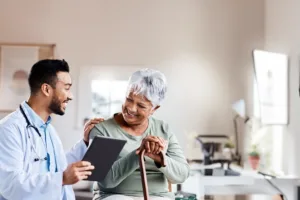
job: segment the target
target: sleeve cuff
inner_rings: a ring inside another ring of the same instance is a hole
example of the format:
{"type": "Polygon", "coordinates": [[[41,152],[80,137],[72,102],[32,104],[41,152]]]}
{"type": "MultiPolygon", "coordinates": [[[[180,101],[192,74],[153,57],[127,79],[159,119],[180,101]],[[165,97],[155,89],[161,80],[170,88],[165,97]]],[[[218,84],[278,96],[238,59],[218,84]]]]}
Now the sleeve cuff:
{"type": "Polygon", "coordinates": [[[83,139],[77,143],[78,144],[74,146],[77,146],[74,148],[78,151],[80,159],[78,160],[81,160],[86,152],[88,148],[88,147],[83,139]]]}
{"type": "Polygon", "coordinates": [[[68,164],[82,160],[82,159],[85,154],[87,150],[87,147],[83,139],[80,139],[82,140],[78,141],[66,155],[68,163],[68,164]]]}

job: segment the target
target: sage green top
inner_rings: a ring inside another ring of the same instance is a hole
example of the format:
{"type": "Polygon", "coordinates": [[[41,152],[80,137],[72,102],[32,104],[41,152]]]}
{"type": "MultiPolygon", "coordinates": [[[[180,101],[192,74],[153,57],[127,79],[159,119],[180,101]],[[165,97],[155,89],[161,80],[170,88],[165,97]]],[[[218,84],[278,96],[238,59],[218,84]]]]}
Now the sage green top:
{"type": "Polygon", "coordinates": [[[168,145],[166,153],[166,167],[157,167],[153,160],[145,156],[145,161],[148,184],[149,191],[149,195],[152,196],[168,197],[174,200],[174,195],[168,191],[168,180],[172,183],[182,183],[188,178],[190,169],[182,150],[174,134],[170,130],[168,124],[160,120],[150,117],[148,127],[142,136],[133,136],[124,131],[117,123],[113,117],[103,122],[96,125],[90,132],[90,139],[93,139],[96,135],[109,137],[126,140],[128,140],[120,154],[118,159],[114,164],[104,180],[94,185],[94,199],[98,199],[100,197],[103,199],[114,194],[119,194],[129,196],[143,196],[141,177],[139,169],[139,159],[135,152],[140,146],[143,138],[149,135],[152,135],[161,137],[168,141],[168,145]]]}

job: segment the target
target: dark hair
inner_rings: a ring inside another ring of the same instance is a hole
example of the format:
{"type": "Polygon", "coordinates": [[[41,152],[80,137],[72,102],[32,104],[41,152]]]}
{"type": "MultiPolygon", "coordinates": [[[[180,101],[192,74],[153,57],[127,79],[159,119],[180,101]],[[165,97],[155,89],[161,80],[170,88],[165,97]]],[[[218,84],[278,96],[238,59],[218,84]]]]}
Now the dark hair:
{"type": "Polygon", "coordinates": [[[46,59],[45,60],[41,60],[34,64],[31,69],[28,80],[30,88],[31,94],[34,94],[38,92],[41,87],[42,84],[46,83],[50,85],[51,85],[51,87],[55,88],[57,80],[57,73],[60,72],[69,72],[69,67],[68,63],[64,60],[60,60],[46,59]]]}

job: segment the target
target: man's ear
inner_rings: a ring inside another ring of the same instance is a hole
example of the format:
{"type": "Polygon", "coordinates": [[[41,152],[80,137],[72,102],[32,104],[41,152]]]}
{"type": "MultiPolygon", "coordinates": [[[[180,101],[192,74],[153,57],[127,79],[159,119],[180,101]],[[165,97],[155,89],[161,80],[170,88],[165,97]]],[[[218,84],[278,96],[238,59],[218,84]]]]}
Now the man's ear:
{"type": "Polygon", "coordinates": [[[50,85],[46,84],[42,84],[41,89],[42,93],[46,96],[48,96],[46,97],[50,96],[52,91],[51,92],[51,88],[50,85]]]}

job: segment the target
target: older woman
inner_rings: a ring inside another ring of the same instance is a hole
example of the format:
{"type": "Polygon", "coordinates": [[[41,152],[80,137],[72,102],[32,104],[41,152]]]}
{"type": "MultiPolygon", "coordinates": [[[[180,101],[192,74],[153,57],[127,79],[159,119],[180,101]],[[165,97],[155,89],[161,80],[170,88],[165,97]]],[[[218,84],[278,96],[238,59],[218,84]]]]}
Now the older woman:
{"type": "Polygon", "coordinates": [[[189,174],[189,166],[183,154],[183,152],[175,136],[170,130],[168,124],[151,116],[160,107],[161,103],[165,97],[166,89],[166,77],[160,72],[149,69],[145,69],[134,72],[130,78],[125,101],[122,107],[122,112],[116,114],[111,118],[97,125],[91,130],[90,137],[91,139],[97,135],[110,137],[118,139],[128,140],[118,159],[114,164],[104,180],[94,185],[94,200],[101,198],[107,200],[115,199],[122,200],[142,199],[143,193],[139,168],[139,163],[138,154],[141,149],[146,149],[145,159],[150,199],[174,199],[174,195],[168,191],[168,180],[172,183],[181,183],[185,181],[189,174]],[[164,152],[166,156],[166,167],[161,167],[161,158],[159,154],[160,150],[164,152]]]}

